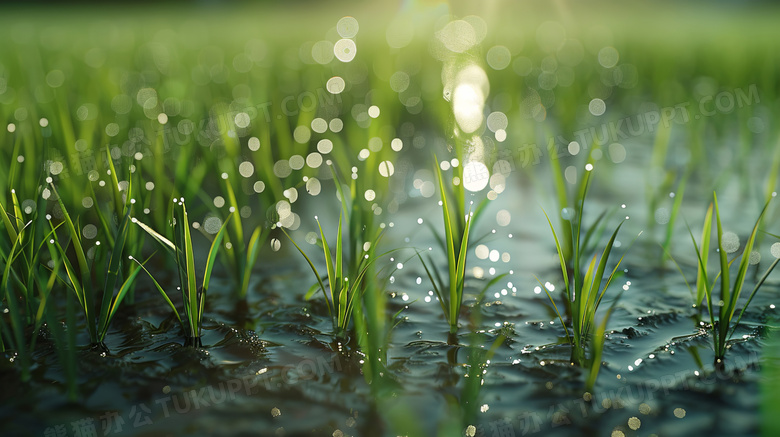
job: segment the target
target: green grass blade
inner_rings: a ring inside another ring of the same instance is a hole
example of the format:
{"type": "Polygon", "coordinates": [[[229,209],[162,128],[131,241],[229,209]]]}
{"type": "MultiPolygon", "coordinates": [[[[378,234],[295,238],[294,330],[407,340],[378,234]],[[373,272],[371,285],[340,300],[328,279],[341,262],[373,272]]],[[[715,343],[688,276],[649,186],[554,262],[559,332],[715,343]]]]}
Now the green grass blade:
{"type": "Polygon", "coordinates": [[[12,189],[11,192],[12,207],[16,218],[16,226],[22,234],[24,226],[23,215],[21,205],[16,194],[16,191],[12,189]]]}
{"type": "Polygon", "coordinates": [[[108,313],[105,331],[101,332],[101,341],[106,334],[108,325],[121,304],[125,296],[132,287],[133,282],[141,271],[139,267],[132,268],[130,274],[123,283],[112,303],[108,313]]]}
{"type": "Polygon", "coordinates": [[[361,293],[361,285],[366,277],[370,266],[374,264],[377,260],[383,258],[384,256],[397,251],[401,249],[392,249],[381,254],[368,261],[367,263],[363,264],[360,270],[349,286],[349,291],[347,294],[346,315],[342,321],[341,329],[345,329],[348,326],[350,314],[352,313],[351,309],[356,297],[361,293]]]}
{"type": "Polygon", "coordinates": [[[153,283],[173,312],[180,324],[183,330],[185,330],[185,326],[180,316],[178,311],[164,290],[144,265],[146,263],[140,263],[136,258],[129,258],[136,262],[142,270],[144,270],[153,282],[153,283]]]}
{"type": "Polygon", "coordinates": [[[718,248],[721,271],[720,269],[721,277],[721,299],[724,303],[729,300],[730,291],[729,270],[729,264],[726,251],[724,249],[722,240],[723,232],[719,211],[719,209],[716,195],[714,193],[714,208],[716,223],[718,248]]]}
{"type": "Polygon", "coordinates": [[[671,244],[674,228],[674,223],[675,223],[681,207],[685,192],[689,172],[686,172],[678,185],[670,214],[669,220],[666,227],[666,232],[663,245],[664,249],[668,250],[671,244]]]}
{"type": "MultiPolygon", "coordinates": [[[[109,146],[106,149],[106,160],[109,166],[110,180],[113,195],[114,207],[117,216],[121,216],[124,215],[124,205],[123,205],[121,193],[119,189],[119,183],[116,170],[112,159],[109,146]]],[[[129,192],[127,197],[129,198],[129,192]]]]}
{"type": "MultiPolygon", "coordinates": [[[[61,246],[58,241],[55,241],[56,247],[62,259],[66,275],[69,281],[66,283],[72,289],[76,296],[80,305],[84,309],[87,304],[85,298],[78,273],[75,268],[67,257],[65,250],[61,246]]],[[[87,312],[86,308],[84,312],[87,312]]]]}
{"type": "Polygon", "coordinates": [[[712,300],[711,296],[712,286],[709,281],[707,275],[707,270],[698,245],[690,227],[688,229],[697,257],[699,267],[698,274],[701,275],[703,290],[706,300],[706,305],[709,315],[711,324],[714,324],[714,314],[712,310],[712,300]]]}
{"type": "Polygon", "coordinates": [[[353,198],[351,195],[349,197],[345,192],[342,185],[342,179],[335,167],[335,163],[330,166],[330,170],[333,177],[334,183],[341,201],[341,205],[342,213],[346,216],[348,216],[349,204],[348,205],[349,200],[353,198]]]}
{"type": "MultiPolygon", "coordinates": [[[[613,280],[620,275],[618,272],[619,268],[628,252],[628,249],[630,249],[639,237],[642,235],[643,231],[640,231],[631,243],[625,252],[618,261],[610,274],[607,279],[605,283],[602,291],[596,304],[597,309],[605,293],[605,292],[613,280]]],[[[622,290],[618,296],[618,297],[622,295],[622,290]]],[[[615,301],[617,302],[617,297],[615,301]]],[[[690,291],[690,285],[689,288],[690,291]]]]}
{"type": "Polygon", "coordinates": [[[733,325],[731,331],[728,336],[727,340],[731,338],[747,308],[752,301],[758,289],[762,286],[769,275],[774,269],[780,261],[780,258],[777,258],[770,266],[765,272],[760,279],[755,285],[746,302],[733,325]]]}
{"type": "Polygon", "coordinates": [[[579,301],[577,307],[578,311],[572,313],[579,316],[575,316],[573,321],[576,327],[574,331],[581,339],[586,340],[590,322],[595,314],[596,309],[594,306],[599,285],[596,278],[596,265],[597,255],[593,255],[585,274],[580,294],[575,297],[575,301],[579,301]],[[593,296],[593,303],[590,301],[593,296]]]}
{"type": "MultiPolygon", "coordinates": [[[[624,221],[622,221],[616,228],[605,247],[603,251],[599,262],[598,269],[594,277],[594,285],[598,291],[602,281],[606,266],[618,233],[624,221]]],[[[599,294],[598,303],[606,290],[606,285],[599,294]]]]}
{"type": "Polygon", "coordinates": [[[438,163],[438,159],[435,158],[436,164],[436,171],[442,204],[442,209],[445,232],[445,237],[449,276],[449,323],[452,330],[456,329],[458,312],[459,312],[459,302],[460,302],[458,290],[458,265],[456,262],[455,245],[451,219],[451,214],[447,198],[443,177],[438,163]]]}
{"type": "Polygon", "coordinates": [[[594,236],[598,235],[598,238],[595,240],[599,240],[604,229],[606,225],[605,220],[604,220],[607,216],[608,211],[604,210],[590,226],[585,235],[582,242],[581,246],[583,249],[583,251],[588,251],[590,247],[590,243],[594,236]]]}
{"type": "Polygon", "coordinates": [[[428,277],[431,282],[433,289],[439,303],[442,308],[446,320],[449,326],[449,312],[448,307],[441,289],[437,284],[437,281],[432,274],[427,264],[423,259],[419,252],[417,252],[417,256],[418,256],[428,277]]]}
{"type": "Polygon", "coordinates": [[[307,291],[304,296],[305,301],[306,300],[310,300],[313,296],[320,288],[319,281],[313,284],[307,291]]]}
{"type": "MultiPolygon", "coordinates": [[[[343,214],[339,214],[339,219],[336,240],[335,244],[336,248],[335,261],[334,276],[337,282],[335,284],[335,291],[339,294],[337,307],[339,315],[339,321],[343,321],[346,316],[347,305],[342,304],[347,298],[347,291],[353,287],[355,283],[349,284],[345,284],[343,278],[343,251],[342,228],[342,220],[343,214]]],[[[331,283],[331,290],[333,294],[334,283],[331,283]]]]}
{"type": "Polygon", "coordinates": [[[11,334],[8,338],[13,340],[13,346],[19,355],[22,366],[22,380],[26,381],[30,379],[29,368],[29,359],[25,345],[24,338],[24,324],[23,317],[18,307],[17,296],[13,293],[9,284],[9,280],[13,257],[19,246],[20,240],[17,236],[7,258],[2,280],[0,282],[0,291],[6,298],[6,303],[11,322],[11,334]]]}
{"type": "MultiPolygon", "coordinates": [[[[759,226],[768,207],[769,203],[768,201],[764,207],[755,224],[744,248],[731,295],[731,300],[726,303],[726,317],[730,323],[736,309],[736,305],[743,287],[749,265],[749,261],[750,255],[753,249],[759,226]]],[[[747,307],[752,300],[759,287],[762,285],[766,278],[773,269],[777,262],[775,261],[753,289],[747,302],[742,309],[738,318],[737,325],[747,307]]],[[[736,323],[729,334],[724,333],[724,343],[732,335],[736,327],[736,323]]],[[[730,326],[726,326],[727,331],[730,326]]]]}
{"type": "Polygon", "coordinates": [[[264,232],[260,226],[257,226],[250,237],[247,253],[247,261],[242,280],[241,291],[240,295],[244,297],[246,296],[249,286],[252,270],[259,254],[259,250],[266,238],[268,234],[264,232]]]}
{"type": "MultiPolygon", "coordinates": [[[[622,256],[609,276],[603,288],[602,289],[601,285],[606,267],[608,261],[618,233],[624,222],[622,220],[611,236],[603,251],[599,261],[597,270],[593,276],[591,288],[588,291],[585,303],[588,315],[584,322],[588,324],[583,328],[583,333],[587,333],[590,328],[589,324],[594,320],[595,314],[608,287],[615,275],[619,266],[623,259],[622,256]],[[590,301],[591,297],[595,298],[593,302],[590,301]],[[593,293],[594,288],[596,292],[593,293]]],[[[589,283],[586,274],[586,287],[589,283]]]]}
{"type": "Polygon", "coordinates": [[[471,215],[470,219],[471,223],[471,227],[476,227],[479,220],[481,218],[489,203],[489,199],[487,197],[481,200],[471,215]]]}
{"type": "MultiPolygon", "coordinates": [[[[244,253],[244,233],[240,215],[236,213],[232,218],[232,222],[233,226],[229,227],[228,232],[228,238],[233,244],[233,248],[228,254],[228,258],[233,266],[235,276],[238,282],[242,282],[247,268],[246,262],[248,262],[244,253]]],[[[239,207],[237,201],[236,196],[229,179],[223,180],[223,184],[227,193],[228,205],[234,209],[234,211],[239,211],[239,207]]],[[[240,295],[243,291],[239,290],[240,295]]]]}
{"type": "Polygon", "coordinates": [[[184,220],[182,209],[182,200],[174,199],[175,204],[172,209],[173,225],[172,232],[175,246],[174,257],[177,268],[177,273],[179,277],[180,290],[184,304],[185,319],[189,321],[192,307],[189,305],[190,297],[188,283],[186,250],[185,245],[184,226],[182,224],[184,220]]]}
{"type": "Polygon", "coordinates": [[[503,273],[491,279],[481,290],[478,295],[477,302],[482,302],[485,296],[488,289],[497,283],[502,279],[507,276],[507,273],[503,273]]]}
{"type": "MultiPolygon", "coordinates": [[[[326,265],[329,289],[330,300],[336,313],[334,316],[338,319],[340,312],[340,304],[337,300],[339,296],[338,294],[340,290],[337,288],[341,280],[335,276],[335,271],[331,253],[330,252],[330,248],[319,220],[316,219],[320,233],[326,265]]],[[[323,287],[323,291],[327,293],[327,292],[323,287]]]]}
{"type": "Polygon", "coordinates": [[[7,233],[9,237],[9,241],[16,241],[18,236],[16,229],[14,225],[9,218],[9,216],[2,202],[0,202],[0,215],[5,228],[7,233]]]}
{"type": "MultiPolygon", "coordinates": [[[[87,326],[92,343],[97,341],[97,331],[96,322],[92,313],[94,310],[94,300],[92,294],[92,289],[89,265],[79,237],[80,233],[76,228],[54,184],[50,184],[52,190],[57,198],[58,203],[62,211],[68,232],[69,232],[76,256],[79,268],[81,278],[80,282],[82,289],[82,298],[83,306],[87,320],[87,326]]],[[[68,274],[73,274],[72,267],[68,274]]],[[[66,263],[66,268],[69,264],[70,263],[66,263]]]]}
{"type": "Polygon", "coordinates": [[[671,260],[680,274],[693,299],[695,299],[695,293],[692,287],[685,276],[683,271],[680,265],[675,259],[669,252],[661,243],[658,243],[661,248],[664,252],[666,257],[671,260]]]}
{"type": "Polygon", "coordinates": [[[444,251],[446,251],[446,243],[444,239],[439,233],[437,228],[430,222],[426,222],[426,223],[428,227],[431,231],[431,235],[433,236],[437,243],[440,248],[444,251]]]}
{"type": "Polygon", "coordinates": [[[214,265],[215,265],[218,251],[225,234],[228,224],[234,213],[231,213],[224,222],[215,236],[209,251],[205,267],[202,285],[203,293],[207,291],[214,265]]]}
{"type": "Polygon", "coordinates": [[[445,280],[440,270],[437,266],[431,255],[428,255],[428,265],[431,268],[432,272],[443,298],[441,301],[449,305],[449,293],[448,284],[445,280]]]}
{"type": "Polygon", "coordinates": [[[157,232],[147,225],[139,220],[133,217],[132,221],[151,236],[165,249],[172,255],[175,257],[177,249],[173,242],[172,242],[162,235],[157,232]]]}
{"type": "MultiPolygon", "coordinates": [[[[101,225],[105,232],[104,233],[107,243],[109,247],[114,247],[115,244],[114,237],[112,234],[112,227],[109,223],[100,207],[93,208],[94,209],[101,225]]],[[[93,200],[94,205],[101,205],[94,191],[90,185],[91,196],[93,200]]]]}
{"type": "Polygon", "coordinates": [[[699,306],[705,296],[705,290],[707,286],[706,273],[706,268],[708,263],[708,259],[711,235],[713,210],[713,204],[710,203],[705,217],[701,240],[701,247],[700,251],[701,261],[697,270],[696,295],[695,305],[699,306]]]}
{"type": "MultiPolygon", "coordinates": [[[[237,242],[233,245],[242,245],[244,236],[243,229],[239,214],[235,214],[234,218],[235,230],[237,237],[237,242]]],[[[229,201],[229,205],[233,206],[237,212],[238,210],[238,204],[235,193],[230,183],[227,179],[224,185],[225,185],[229,201]]],[[[227,221],[232,217],[228,217],[227,221]]]]}
{"type": "Polygon", "coordinates": [[[457,316],[462,304],[465,276],[465,272],[467,261],[468,244],[469,232],[471,223],[470,218],[466,220],[464,232],[461,241],[461,245],[458,254],[457,268],[456,272],[457,284],[457,305],[451,305],[455,312],[455,322],[457,322],[457,316]]]}
{"type": "Polygon", "coordinates": [[[60,263],[55,262],[51,272],[47,280],[43,280],[46,278],[43,272],[46,269],[42,266],[36,271],[36,275],[34,277],[36,284],[41,292],[39,305],[35,315],[35,322],[33,338],[36,338],[41,327],[45,319],[45,313],[50,294],[54,287],[57,277],[59,271],[60,263]]]}
{"type": "Polygon", "coordinates": [[[614,307],[615,306],[609,308],[607,312],[601,321],[597,326],[596,331],[591,339],[591,346],[592,354],[586,380],[585,390],[592,393],[594,388],[601,365],[601,360],[605,339],[606,326],[614,307]]]}
{"type": "Polygon", "coordinates": [[[121,268],[122,255],[124,248],[129,228],[131,208],[128,208],[119,226],[113,249],[110,257],[106,279],[104,285],[103,295],[99,315],[98,332],[100,342],[105,337],[110,319],[109,314],[109,310],[112,305],[114,291],[121,268]]]}
{"type": "Polygon", "coordinates": [[[321,277],[316,268],[311,260],[295,241],[287,232],[284,228],[280,228],[282,231],[306,260],[310,268],[314,274],[318,284],[324,295],[329,313],[333,317],[333,311],[332,304],[328,297],[327,290],[321,277]]]}
{"type": "Polygon", "coordinates": [[[749,261],[750,255],[753,249],[758,230],[758,227],[763,218],[769,204],[768,201],[758,218],[744,247],[736,277],[735,279],[730,301],[726,302],[727,306],[727,316],[730,321],[735,311],[737,301],[741,293],[744,283],[749,265],[749,261]]]}
{"type": "Polygon", "coordinates": [[[729,323],[727,306],[731,295],[729,272],[729,264],[726,251],[724,250],[722,238],[723,232],[719,211],[717,196],[713,193],[715,217],[716,218],[718,247],[721,269],[720,273],[721,277],[721,290],[719,306],[719,317],[718,334],[715,339],[716,343],[715,349],[717,357],[722,357],[725,352],[725,339],[727,332],[729,323]]]}
{"type": "Polygon", "coordinates": [[[570,293],[569,283],[565,253],[562,248],[559,239],[551,222],[546,212],[542,209],[543,212],[553,235],[558,255],[562,273],[562,278],[563,278],[567,293],[570,293]]]}
{"type": "Polygon", "coordinates": [[[579,209],[575,211],[576,217],[576,223],[571,224],[573,228],[571,233],[572,237],[573,260],[574,278],[574,292],[577,293],[581,291],[583,281],[581,276],[582,272],[580,263],[583,256],[583,251],[584,247],[581,244],[581,232],[584,215],[584,207],[585,199],[589,190],[591,171],[586,170],[582,177],[580,184],[580,188],[577,199],[575,197],[575,204],[579,199],[579,209]]]}
{"type": "Polygon", "coordinates": [[[180,224],[184,239],[184,247],[182,248],[186,265],[186,284],[187,302],[189,307],[190,329],[191,337],[195,338],[199,337],[200,323],[200,318],[198,292],[196,281],[196,275],[194,263],[194,249],[193,249],[189,222],[186,207],[182,201],[181,208],[183,221],[180,224]]]}
{"type": "MultiPolygon", "coordinates": [[[[564,175],[557,153],[550,153],[550,159],[551,167],[553,174],[553,180],[558,204],[560,209],[565,208],[569,206],[569,202],[564,175]]],[[[564,259],[569,260],[573,255],[571,228],[571,222],[561,216],[559,210],[558,215],[561,221],[560,223],[563,234],[562,236],[565,244],[562,252],[564,259]]]]}

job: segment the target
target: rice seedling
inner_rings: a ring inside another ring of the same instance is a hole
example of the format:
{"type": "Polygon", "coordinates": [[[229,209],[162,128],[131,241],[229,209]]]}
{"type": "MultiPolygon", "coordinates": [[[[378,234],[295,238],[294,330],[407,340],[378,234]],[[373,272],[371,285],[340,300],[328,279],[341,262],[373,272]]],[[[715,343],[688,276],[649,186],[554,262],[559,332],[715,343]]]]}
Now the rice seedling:
{"type": "MultiPolygon", "coordinates": [[[[594,152],[600,149],[600,145],[595,141],[590,147],[591,151],[585,160],[585,171],[580,173],[580,177],[575,182],[570,194],[560,160],[555,153],[551,153],[551,166],[559,212],[558,216],[560,220],[560,241],[563,258],[566,263],[566,275],[570,281],[577,270],[579,259],[597,251],[596,244],[605,231],[606,220],[610,212],[605,211],[597,217],[595,221],[590,225],[581,243],[575,242],[574,228],[581,226],[582,207],[589,188],[590,171],[595,163],[594,152]],[[574,245],[578,246],[576,251],[574,245]]],[[[567,306],[566,310],[568,315],[570,310],[567,306]]]]}
{"type": "MultiPolygon", "coordinates": [[[[346,218],[346,235],[337,235],[336,251],[338,257],[338,242],[346,242],[346,249],[342,248],[341,252],[345,257],[342,269],[347,278],[361,278],[360,284],[352,284],[355,288],[349,293],[356,293],[356,300],[351,306],[351,317],[354,327],[352,332],[365,358],[363,362],[363,374],[376,398],[383,398],[396,383],[387,369],[387,354],[392,331],[401,321],[402,309],[391,316],[388,315],[388,300],[386,290],[390,279],[397,270],[397,263],[381,267],[374,261],[400,249],[395,249],[380,253],[379,245],[385,229],[385,223],[375,224],[381,213],[382,195],[388,191],[387,187],[390,168],[381,153],[372,153],[365,162],[366,171],[359,177],[346,178],[335,163],[331,163],[330,170],[341,202],[340,219],[346,218]],[[378,178],[376,172],[370,171],[371,167],[382,168],[382,164],[387,171],[384,176],[378,178]],[[371,199],[372,207],[368,208],[360,201],[361,193],[366,200],[371,199]],[[364,196],[366,192],[373,193],[373,198],[364,196]]],[[[327,243],[320,227],[323,251],[327,243]]],[[[328,284],[333,284],[329,275],[328,284]]]]}
{"type": "MultiPolygon", "coordinates": [[[[710,204],[705,215],[702,230],[701,241],[700,245],[697,249],[701,259],[697,265],[696,288],[693,305],[694,308],[700,308],[703,301],[706,295],[707,282],[706,277],[706,266],[708,266],[710,247],[710,243],[712,231],[712,218],[713,206],[710,204]]],[[[700,315],[700,310],[696,310],[697,315],[700,315]]]]}
{"type": "Polygon", "coordinates": [[[575,365],[590,369],[586,378],[586,389],[591,391],[601,364],[600,357],[604,339],[603,334],[607,322],[612,311],[622,292],[613,299],[613,304],[597,324],[596,316],[607,289],[613,280],[620,274],[619,268],[625,255],[621,257],[606,277],[607,265],[619,231],[624,222],[618,224],[600,254],[594,254],[583,271],[581,267],[585,257],[582,249],[590,237],[591,228],[583,239],[582,234],[582,214],[589,183],[592,167],[587,167],[584,185],[584,192],[580,200],[579,214],[573,218],[572,237],[571,246],[573,250],[574,271],[572,281],[567,273],[567,263],[561,241],[549,217],[545,214],[554,239],[564,282],[565,303],[571,310],[571,319],[568,327],[564,319],[564,315],[558,308],[548,286],[536,279],[549,298],[555,312],[564,328],[567,340],[572,347],[571,362],[575,365]],[[592,348],[590,357],[585,357],[588,347],[592,348]]]}
{"type": "MultiPolygon", "coordinates": [[[[0,198],[1,221],[9,240],[0,239],[0,261],[4,262],[2,279],[0,281],[0,300],[4,301],[10,319],[8,323],[0,316],[0,351],[11,349],[15,351],[21,368],[21,379],[27,382],[30,378],[31,354],[35,349],[39,333],[52,312],[50,308],[51,293],[55,286],[61,264],[54,255],[47,270],[41,259],[47,245],[51,253],[51,239],[56,231],[56,227],[46,232],[46,201],[39,193],[35,209],[27,210],[33,214],[27,221],[23,222],[23,212],[16,193],[12,190],[11,195],[13,216],[4,206],[0,198]]],[[[69,377],[69,384],[73,381],[69,377]]]]}
{"type": "MultiPolygon", "coordinates": [[[[116,223],[120,223],[119,234],[122,238],[118,251],[111,259],[118,263],[122,277],[127,278],[134,276],[137,268],[134,262],[118,262],[122,257],[122,253],[139,253],[143,246],[145,233],[134,227],[121,223],[123,218],[127,213],[131,205],[136,205],[136,197],[139,191],[136,187],[141,185],[136,176],[130,173],[126,175],[127,179],[120,182],[118,172],[109,150],[106,149],[107,172],[109,177],[110,194],[111,198],[109,213],[105,214],[100,206],[102,202],[98,198],[94,185],[90,183],[91,194],[97,215],[109,247],[116,248],[115,233],[118,233],[115,229],[116,223]],[[124,230],[122,226],[128,226],[124,230]]],[[[131,280],[125,299],[128,303],[133,303],[134,297],[135,282],[131,280]]],[[[135,165],[133,160],[127,167],[135,165]]]]}
{"type": "MultiPolygon", "coordinates": [[[[778,263],[778,258],[769,266],[753,288],[738,315],[733,322],[738,302],[746,280],[752,252],[761,221],[769,205],[769,200],[764,206],[756,221],[741,253],[730,260],[724,242],[724,233],[718,206],[717,195],[713,192],[713,201],[708,208],[705,218],[701,244],[697,243],[693,233],[689,231],[695,249],[698,264],[696,298],[697,306],[704,298],[710,322],[716,365],[722,365],[728,347],[727,343],[731,338],[747,308],[760,288],[778,263]],[[713,211],[715,216],[719,268],[714,276],[708,272],[708,260],[713,211]],[[731,264],[740,259],[733,282],[730,275],[731,264]],[[720,294],[714,297],[715,286],[720,281],[720,294]]],[[[690,290],[690,284],[686,281],[690,290]]]]}
{"type": "MultiPolygon", "coordinates": [[[[287,232],[284,228],[280,228],[301,254],[314,274],[317,281],[307,292],[305,296],[309,300],[319,289],[323,293],[333,328],[333,335],[339,340],[347,340],[349,336],[350,323],[355,305],[359,305],[364,288],[367,273],[375,261],[389,252],[373,257],[352,255],[357,267],[350,280],[346,266],[351,265],[344,248],[342,229],[342,220],[344,212],[342,208],[339,217],[336,239],[333,244],[333,252],[318,218],[314,216],[317,223],[326,266],[326,275],[321,275],[311,259],[306,253],[287,232]]],[[[379,232],[369,244],[374,247],[378,244],[383,232],[379,232]]]]}
{"type": "MultiPolygon", "coordinates": [[[[121,267],[124,260],[124,246],[131,220],[132,202],[128,194],[124,214],[113,238],[114,242],[104,275],[103,292],[100,301],[96,300],[92,276],[97,273],[96,261],[88,262],[82,236],[57,191],[56,187],[52,184],[52,190],[64,215],[64,227],[71,239],[63,246],[55,232],[53,236],[53,245],[63,264],[65,277],[61,280],[76,296],[85,316],[88,334],[93,345],[101,345],[108,331],[110,322],[128,292],[140,269],[136,268],[131,270],[129,276],[120,279],[121,267]],[[67,251],[71,246],[78,264],[73,265],[68,256],[67,251]]],[[[52,224],[52,230],[56,229],[52,224]]]]}
{"type": "MultiPolygon", "coordinates": [[[[459,328],[459,319],[462,309],[466,275],[468,250],[470,242],[469,234],[471,229],[482,214],[486,205],[485,200],[473,211],[465,209],[465,194],[462,183],[449,186],[444,182],[444,177],[438,160],[434,157],[437,164],[435,168],[437,181],[439,188],[444,226],[444,235],[439,235],[429,222],[429,226],[447,257],[447,277],[443,276],[429,253],[426,261],[418,251],[417,255],[430,281],[449,328],[448,342],[457,343],[456,335],[459,328]]],[[[477,303],[482,302],[487,289],[505,277],[505,273],[495,276],[485,284],[477,294],[477,303]]],[[[462,167],[454,167],[456,174],[454,178],[462,179],[462,167]]]]}
{"type": "Polygon", "coordinates": [[[21,207],[16,193],[13,189],[11,193],[12,209],[8,211],[0,200],[0,213],[2,217],[2,224],[5,228],[8,239],[0,239],[0,254],[4,258],[8,274],[2,278],[8,284],[13,284],[20,292],[19,296],[24,304],[25,323],[30,323],[36,318],[38,313],[42,313],[45,306],[47,289],[38,287],[39,296],[35,295],[38,276],[38,264],[42,249],[48,236],[43,234],[45,226],[45,201],[39,198],[31,219],[25,222],[21,207]],[[41,306],[35,307],[38,302],[41,306]]]}
{"type": "MultiPolygon", "coordinates": [[[[612,212],[605,209],[588,227],[584,237],[580,238],[579,233],[582,223],[584,200],[590,187],[591,171],[595,162],[594,158],[596,151],[600,151],[600,144],[594,141],[590,146],[591,151],[585,159],[585,171],[580,172],[579,178],[574,181],[572,189],[568,189],[561,162],[555,153],[551,153],[551,166],[558,205],[560,211],[557,215],[560,220],[559,235],[562,259],[565,263],[565,268],[561,270],[566,279],[566,284],[573,282],[582,271],[581,266],[583,260],[600,251],[597,245],[606,231],[606,223],[612,212]]],[[[564,303],[563,308],[566,318],[573,318],[570,295],[571,291],[567,285],[560,293],[564,303]]],[[[545,212],[548,223],[552,228],[552,222],[545,212]]]]}
{"type": "MultiPolygon", "coordinates": [[[[572,264],[573,248],[571,244],[572,240],[571,230],[572,226],[571,219],[563,214],[563,210],[570,207],[569,197],[564,176],[564,172],[557,153],[551,153],[550,165],[553,176],[553,182],[555,190],[555,194],[559,210],[562,212],[558,215],[560,219],[560,225],[563,256],[570,267],[572,264]]],[[[573,205],[578,204],[574,198],[573,205]]]]}
{"type": "Polygon", "coordinates": [[[208,253],[202,278],[202,284],[198,288],[194,252],[189,221],[184,199],[173,198],[174,205],[172,217],[173,237],[173,242],[147,225],[136,219],[132,220],[157,241],[174,259],[176,263],[184,309],[183,318],[163,288],[143,264],[137,261],[139,265],[151,278],[155,286],[174,313],[181,326],[186,338],[186,345],[201,346],[202,321],[209,284],[219,248],[224,237],[230,217],[223,223],[214,238],[208,253]]]}
{"type": "Polygon", "coordinates": [[[462,197],[458,196],[453,210],[448,199],[443,176],[437,161],[436,173],[440,194],[444,227],[444,245],[447,257],[448,274],[446,278],[442,277],[436,266],[430,258],[428,263],[418,254],[420,260],[432,285],[438,301],[441,306],[446,321],[449,326],[449,332],[451,336],[457,333],[459,327],[458,324],[463,298],[469,237],[469,233],[474,215],[469,211],[461,216],[464,206],[462,197]]]}
{"type": "MultiPolygon", "coordinates": [[[[13,361],[18,362],[21,369],[21,380],[28,381],[31,375],[32,355],[43,326],[46,322],[51,300],[50,296],[56,281],[59,265],[52,261],[50,270],[44,266],[47,256],[46,244],[55,230],[48,229],[44,183],[45,173],[40,172],[24,177],[23,159],[8,159],[9,166],[3,168],[2,184],[7,183],[4,187],[15,187],[20,190],[10,189],[9,198],[10,202],[6,204],[5,188],[0,196],[0,228],[5,229],[0,239],[0,268],[2,272],[0,279],[0,299],[4,304],[4,312],[0,318],[0,351],[13,350],[16,355],[13,361]]],[[[13,140],[9,143],[15,156],[40,156],[43,152],[41,132],[31,129],[25,129],[13,136],[13,140]]]]}
{"type": "Polygon", "coordinates": [[[232,187],[229,179],[223,179],[223,186],[230,209],[233,213],[230,219],[226,220],[228,237],[232,250],[224,251],[225,257],[238,285],[238,294],[242,299],[246,296],[253,267],[256,262],[261,247],[268,238],[270,228],[264,228],[260,225],[255,227],[246,247],[244,241],[244,231],[240,215],[236,212],[239,208],[235,192],[232,187]]]}

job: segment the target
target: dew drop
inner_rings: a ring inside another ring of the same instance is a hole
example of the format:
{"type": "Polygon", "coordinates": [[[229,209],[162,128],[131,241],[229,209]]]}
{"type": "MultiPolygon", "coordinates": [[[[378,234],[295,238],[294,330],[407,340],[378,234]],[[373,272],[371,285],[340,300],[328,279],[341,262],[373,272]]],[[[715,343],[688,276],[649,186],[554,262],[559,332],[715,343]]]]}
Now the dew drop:
{"type": "MultiPolygon", "coordinates": [[[[344,91],[345,87],[345,83],[344,79],[338,76],[331,77],[326,83],[326,88],[330,93],[335,94],[339,94],[344,91]]],[[[335,53],[335,46],[334,51],[335,53]]]]}
{"type": "Polygon", "coordinates": [[[390,161],[381,161],[378,167],[378,170],[381,176],[386,177],[386,178],[392,176],[394,173],[394,166],[392,162],[390,161]]]}
{"type": "Polygon", "coordinates": [[[204,230],[208,233],[214,235],[218,232],[222,225],[222,221],[219,217],[213,216],[209,216],[204,222],[204,230]]]}
{"type": "Polygon", "coordinates": [[[254,166],[251,162],[247,161],[243,161],[239,166],[239,172],[244,178],[248,178],[252,176],[254,173],[254,166]]]}
{"type": "Polygon", "coordinates": [[[82,234],[85,238],[90,239],[94,239],[97,235],[98,231],[96,226],[92,224],[87,224],[82,230],[82,234]]]}
{"type": "Polygon", "coordinates": [[[483,244],[479,244],[475,249],[475,255],[480,259],[487,259],[490,254],[490,250],[487,246],[483,244]]]}

